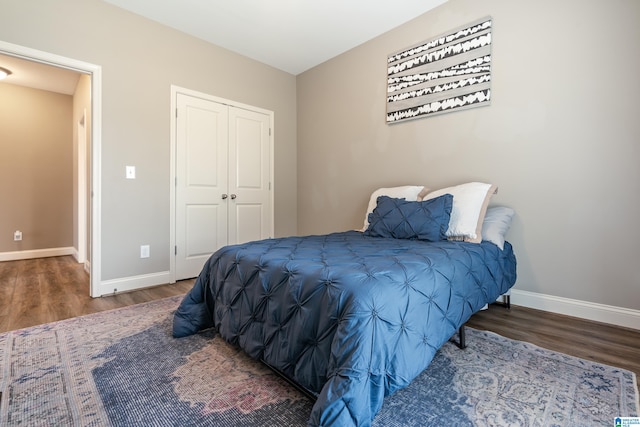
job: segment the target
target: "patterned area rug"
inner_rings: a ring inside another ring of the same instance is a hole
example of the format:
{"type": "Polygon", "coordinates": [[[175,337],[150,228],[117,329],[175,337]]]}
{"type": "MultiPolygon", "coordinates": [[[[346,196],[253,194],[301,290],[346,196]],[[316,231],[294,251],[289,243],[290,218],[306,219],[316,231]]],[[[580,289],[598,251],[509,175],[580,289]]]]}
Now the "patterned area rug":
{"type": "MultiPolygon", "coordinates": [[[[249,358],[211,331],[180,339],[171,338],[172,313],[182,298],[174,297],[158,301],[11,332],[0,334],[0,425],[97,426],[305,426],[313,403],[265,367],[249,358]]],[[[510,340],[492,333],[467,329],[467,350],[460,350],[452,344],[446,344],[438,353],[431,366],[408,387],[387,398],[381,411],[374,420],[373,426],[612,426],[615,417],[639,416],[638,392],[634,373],[549,351],[527,343],[510,340]]]]}

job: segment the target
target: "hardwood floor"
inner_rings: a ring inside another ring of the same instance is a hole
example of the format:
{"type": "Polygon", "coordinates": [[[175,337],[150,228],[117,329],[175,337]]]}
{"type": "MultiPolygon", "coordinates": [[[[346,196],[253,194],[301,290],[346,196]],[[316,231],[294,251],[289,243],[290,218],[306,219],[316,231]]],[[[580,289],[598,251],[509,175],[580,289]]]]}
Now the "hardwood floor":
{"type": "Polygon", "coordinates": [[[194,280],[181,281],[174,284],[161,286],[96,298],[89,297],[89,277],[82,265],[77,263],[72,256],[64,256],[27,260],[0,262],[0,332],[18,329],[69,318],[136,304],[185,293],[192,287],[194,280]]]}
{"type": "MultiPolygon", "coordinates": [[[[19,261],[0,262],[0,332],[8,331],[92,313],[126,306],[185,293],[192,287],[194,280],[183,281],[170,285],[165,285],[99,298],[90,298],[88,276],[80,265],[71,256],[19,261]]],[[[640,330],[629,329],[517,306],[508,309],[492,305],[489,309],[475,314],[466,325],[473,328],[492,331],[506,337],[529,342],[545,348],[582,358],[633,371],[640,385],[640,330]]]]}

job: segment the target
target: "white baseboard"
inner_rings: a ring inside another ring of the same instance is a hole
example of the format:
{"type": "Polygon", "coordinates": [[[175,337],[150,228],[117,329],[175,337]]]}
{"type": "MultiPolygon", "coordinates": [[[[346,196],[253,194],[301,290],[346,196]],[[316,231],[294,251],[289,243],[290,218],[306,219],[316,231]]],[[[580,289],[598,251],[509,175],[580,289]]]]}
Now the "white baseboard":
{"type": "Polygon", "coordinates": [[[74,247],[63,247],[59,248],[53,248],[45,249],[29,250],[9,252],[0,252],[0,261],[12,261],[28,259],[51,257],[55,256],[59,256],[74,255],[74,247]]]}
{"type": "Polygon", "coordinates": [[[511,290],[511,302],[516,305],[586,319],[615,325],[640,330],[640,310],[631,309],[589,302],[561,297],[514,289],[511,290]]]}
{"type": "Polygon", "coordinates": [[[171,276],[169,271],[165,271],[156,273],[109,280],[103,281],[98,285],[98,296],[102,296],[140,289],[170,283],[171,276]]]}

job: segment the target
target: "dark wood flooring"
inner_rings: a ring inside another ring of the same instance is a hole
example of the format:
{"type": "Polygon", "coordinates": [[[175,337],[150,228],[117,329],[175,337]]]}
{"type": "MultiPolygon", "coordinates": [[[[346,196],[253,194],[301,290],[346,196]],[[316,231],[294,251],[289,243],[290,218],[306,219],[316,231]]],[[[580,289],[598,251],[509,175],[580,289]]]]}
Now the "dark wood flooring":
{"type": "Polygon", "coordinates": [[[89,297],[89,277],[82,264],[78,264],[72,256],[64,256],[27,260],[0,262],[0,332],[18,329],[55,321],[136,304],[185,293],[192,287],[194,280],[190,280],[97,298],[89,297]]]}
{"type": "MultiPolygon", "coordinates": [[[[29,260],[0,262],[0,332],[8,331],[92,313],[126,306],[185,293],[192,287],[194,281],[190,280],[124,293],[96,298],[89,297],[89,279],[82,266],[74,261],[71,256],[29,260]]],[[[640,385],[640,331],[512,305],[510,310],[493,304],[489,309],[475,314],[467,324],[473,328],[492,331],[503,336],[532,343],[545,348],[582,358],[626,369],[635,372],[640,385]]]]}

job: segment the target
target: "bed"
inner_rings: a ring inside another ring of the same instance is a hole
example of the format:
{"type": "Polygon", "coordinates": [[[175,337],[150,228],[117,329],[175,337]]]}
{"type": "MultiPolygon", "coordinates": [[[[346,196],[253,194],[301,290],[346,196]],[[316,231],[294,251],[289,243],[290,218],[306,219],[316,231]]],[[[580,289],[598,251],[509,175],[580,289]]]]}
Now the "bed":
{"type": "Polygon", "coordinates": [[[239,346],[252,357],[263,361],[317,398],[309,418],[310,426],[370,425],[386,396],[407,385],[428,366],[438,349],[456,333],[473,314],[508,291],[516,281],[516,260],[511,244],[498,238],[499,243],[480,238],[486,212],[486,202],[494,188],[488,187],[473,231],[458,239],[450,235],[453,223],[458,221],[464,197],[460,196],[456,205],[455,191],[426,193],[420,186],[415,186],[411,195],[401,197],[387,189],[388,196],[376,194],[373,210],[367,213],[364,230],[270,239],[223,247],[211,256],[174,315],[173,335],[180,338],[214,326],[224,340],[239,346]]]}

